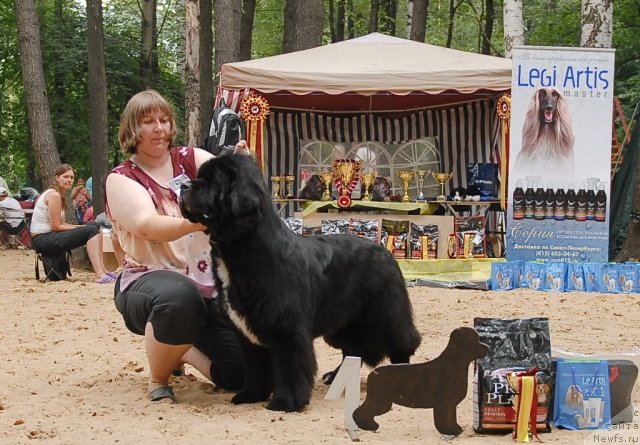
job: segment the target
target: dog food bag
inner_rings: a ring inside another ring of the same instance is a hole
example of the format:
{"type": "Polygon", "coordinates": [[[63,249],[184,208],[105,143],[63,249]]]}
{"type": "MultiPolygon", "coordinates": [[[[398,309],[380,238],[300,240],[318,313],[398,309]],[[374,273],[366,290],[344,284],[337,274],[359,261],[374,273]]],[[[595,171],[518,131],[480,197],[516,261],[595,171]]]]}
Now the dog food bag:
{"type": "Polygon", "coordinates": [[[410,258],[413,259],[437,259],[438,226],[429,224],[421,225],[412,223],[411,228],[410,249],[411,247],[410,258]]]}
{"type": "Polygon", "coordinates": [[[408,254],[408,250],[407,246],[410,232],[410,221],[399,221],[382,219],[381,224],[381,238],[380,242],[392,253],[395,258],[402,259],[407,258],[408,254]]]}
{"type": "Polygon", "coordinates": [[[486,257],[486,249],[485,224],[484,217],[456,217],[454,223],[454,228],[456,236],[457,244],[456,254],[457,258],[482,258],[486,257]]]}
{"type": "Polygon", "coordinates": [[[618,276],[619,292],[627,294],[637,292],[638,268],[636,264],[625,263],[623,264],[618,264],[618,276]]]}
{"type": "Polygon", "coordinates": [[[619,276],[617,263],[597,263],[595,269],[595,277],[594,288],[596,292],[611,293],[618,293],[620,289],[618,281],[619,276]]]}
{"type": "Polygon", "coordinates": [[[349,234],[349,219],[332,219],[330,220],[321,220],[321,235],[334,234],[349,234]]]}
{"type": "Polygon", "coordinates": [[[375,242],[379,242],[380,236],[380,231],[379,227],[378,220],[374,219],[373,220],[367,219],[359,219],[353,218],[350,220],[349,233],[351,234],[365,238],[371,240],[375,242]]]}
{"type": "Polygon", "coordinates": [[[548,322],[546,318],[508,319],[474,318],[474,327],[478,333],[481,341],[489,347],[489,354],[475,363],[473,388],[474,394],[474,429],[478,432],[504,432],[513,430],[517,422],[516,416],[518,389],[513,387],[507,378],[513,372],[536,370],[538,404],[536,413],[537,427],[538,431],[549,431],[553,383],[551,372],[551,347],[548,322]]]}
{"type": "Polygon", "coordinates": [[[302,232],[303,222],[302,218],[294,217],[285,217],[287,218],[283,218],[284,224],[295,233],[301,235],[302,235],[302,232]]]}
{"type": "Polygon", "coordinates": [[[520,285],[521,288],[526,288],[536,290],[541,290],[542,286],[546,273],[546,264],[542,262],[534,261],[528,261],[524,263],[523,269],[523,273],[520,285]]]}
{"type": "Polygon", "coordinates": [[[518,279],[517,266],[511,262],[496,262],[491,264],[491,290],[503,291],[515,289],[518,285],[518,279]]]}
{"type": "Polygon", "coordinates": [[[550,292],[564,292],[566,284],[566,263],[558,262],[546,263],[546,272],[544,275],[545,278],[542,285],[542,290],[550,292]]]}
{"type": "Polygon", "coordinates": [[[322,235],[322,230],[320,226],[303,226],[302,229],[302,235],[305,236],[318,236],[322,235]]]}
{"type": "Polygon", "coordinates": [[[582,263],[567,263],[567,271],[565,289],[567,291],[585,291],[585,283],[584,272],[582,263]]]}

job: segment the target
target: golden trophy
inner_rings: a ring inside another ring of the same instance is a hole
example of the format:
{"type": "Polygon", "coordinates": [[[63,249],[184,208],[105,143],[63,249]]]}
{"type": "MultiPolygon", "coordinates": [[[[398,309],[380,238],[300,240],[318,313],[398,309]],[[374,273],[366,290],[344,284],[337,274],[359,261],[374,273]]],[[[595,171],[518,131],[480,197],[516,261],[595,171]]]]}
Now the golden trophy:
{"type": "Polygon", "coordinates": [[[362,161],[351,159],[336,159],[333,163],[333,169],[337,190],[339,194],[337,202],[339,207],[343,208],[347,208],[351,206],[351,194],[353,190],[358,182],[360,175],[360,171],[362,167],[362,161]]]}
{"type": "Polygon", "coordinates": [[[324,171],[326,172],[321,172],[320,176],[325,187],[323,194],[321,198],[321,201],[330,201],[331,199],[330,189],[333,178],[333,172],[329,171],[324,171]]]}
{"type": "Polygon", "coordinates": [[[437,197],[437,201],[446,201],[446,197],[444,194],[444,184],[450,180],[453,176],[453,173],[439,172],[433,172],[432,175],[438,184],[440,184],[441,188],[441,194],[437,197]]]}
{"type": "Polygon", "coordinates": [[[282,199],[282,197],[280,194],[282,176],[271,176],[273,194],[272,199],[277,200],[282,199]]]}
{"type": "Polygon", "coordinates": [[[403,193],[402,202],[410,202],[411,200],[408,192],[409,184],[415,174],[411,171],[405,170],[398,171],[398,175],[401,180],[403,184],[403,193]]]}
{"type": "Polygon", "coordinates": [[[294,197],[293,192],[293,183],[295,179],[295,176],[291,175],[286,175],[282,178],[285,180],[285,191],[284,196],[286,199],[290,199],[294,197]]]}
{"type": "Polygon", "coordinates": [[[426,176],[431,173],[431,170],[417,170],[416,172],[418,179],[418,196],[415,201],[425,201],[426,199],[423,192],[423,188],[425,179],[426,176]]]}
{"type": "Polygon", "coordinates": [[[371,172],[367,172],[361,174],[363,185],[364,185],[365,193],[363,197],[362,198],[363,201],[371,201],[370,189],[376,176],[376,174],[371,172]]]}

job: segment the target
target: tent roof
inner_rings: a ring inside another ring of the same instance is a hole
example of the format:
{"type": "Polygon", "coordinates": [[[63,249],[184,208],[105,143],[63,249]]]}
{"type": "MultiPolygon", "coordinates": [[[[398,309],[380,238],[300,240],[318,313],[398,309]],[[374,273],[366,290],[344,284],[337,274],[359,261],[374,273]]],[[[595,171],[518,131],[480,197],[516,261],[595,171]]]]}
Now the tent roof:
{"type": "MultiPolygon", "coordinates": [[[[434,103],[446,103],[452,100],[434,99],[434,95],[460,96],[455,101],[467,100],[478,94],[487,94],[509,90],[511,82],[511,61],[507,59],[450,49],[375,33],[365,36],[301,51],[254,60],[224,64],[221,69],[220,86],[225,89],[235,89],[250,88],[272,96],[311,95],[302,102],[317,102],[320,95],[346,95],[344,102],[350,102],[354,95],[370,97],[357,99],[365,107],[372,107],[372,97],[407,95],[429,96],[434,103]]],[[[403,109],[416,101],[405,97],[403,109]]]]}

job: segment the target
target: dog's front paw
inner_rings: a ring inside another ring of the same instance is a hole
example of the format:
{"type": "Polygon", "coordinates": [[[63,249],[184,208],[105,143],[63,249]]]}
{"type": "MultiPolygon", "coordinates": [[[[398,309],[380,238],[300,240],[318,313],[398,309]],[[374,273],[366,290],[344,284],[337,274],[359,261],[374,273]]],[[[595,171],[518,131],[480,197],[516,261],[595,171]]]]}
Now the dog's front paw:
{"type": "Polygon", "coordinates": [[[240,404],[246,404],[259,402],[267,400],[269,395],[262,392],[250,390],[242,390],[234,396],[231,400],[232,403],[237,405],[240,404]]]}
{"type": "Polygon", "coordinates": [[[267,409],[274,411],[278,411],[289,412],[299,411],[310,402],[308,400],[304,402],[298,402],[294,400],[295,399],[291,397],[275,396],[275,394],[267,405],[267,409]]]}
{"type": "Polygon", "coordinates": [[[353,419],[358,426],[360,428],[364,430],[375,431],[379,428],[379,424],[375,421],[373,417],[366,414],[364,412],[361,408],[356,408],[352,415],[353,419]]]}

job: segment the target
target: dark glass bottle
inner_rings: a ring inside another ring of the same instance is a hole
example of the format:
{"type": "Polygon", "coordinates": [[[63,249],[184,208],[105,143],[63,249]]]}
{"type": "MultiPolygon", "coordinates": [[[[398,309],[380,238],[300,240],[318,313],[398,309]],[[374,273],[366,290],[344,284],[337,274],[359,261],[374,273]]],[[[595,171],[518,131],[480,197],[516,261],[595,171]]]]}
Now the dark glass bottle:
{"type": "Polygon", "coordinates": [[[575,211],[576,203],[577,199],[575,189],[575,183],[569,183],[568,189],[566,193],[566,205],[565,218],[568,220],[575,220],[575,211]]]}
{"type": "Polygon", "coordinates": [[[545,220],[545,191],[541,184],[537,186],[535,193],[534,212],[534,220],[545,220]]]}
{"type": "Polygon", "coordinates": [[[576,221],[586,221],[587,213],[587,193],[585,189],[587,184],[581,183],[576,197],[575,218],[576,221]]]}
{"type": "Polygon", "coordinates": [[[534,209],[535,204],[535,200],[534,183],[528,182],[527,188],[525,192],[525,196],[524,203],[525,207],[524,210],[524,214],[526,219],[534,219],[535,207],[534,209]]]}
{"type": "Polygon", "coordinates": [[[599,222],[605,222],[606,218],[607,196],[605,191],[605,187],[603,183],[598,183],[598,190],[596,194],[596,199],[594,215],[594,219],[599,222]]]}
{"type": "Polygon", "coordinates": [[[545,219],[554,219],[555,197],[555,193],[553,189],[553,184],[548,182],[547,187],[545,194],[545,219]]]}
{"type": "Polygon", "coordinates": [[[587,195],[587,201],[586,220],[593,220],[596,218],[594,217],[596,202],[596,196],[594,188],[594,185],[590,183],[588,186],[587,195]]]}
{"type": "Polygon", "coordinates": [[[525,192],[522,187],[522,181],[517,179],[516,183],[516,187],[513,193],[513,216],[512,216],[514,220],[522,220],[525,216],[525,192]]]}
{"type": "Polygon", "coordinates": [[[567,205],[565,192],[563,186],[564,185],[559,183],[555,196],[554,220],[561,221],[565,220],[566,215],[566,211],[567,205]]]}

